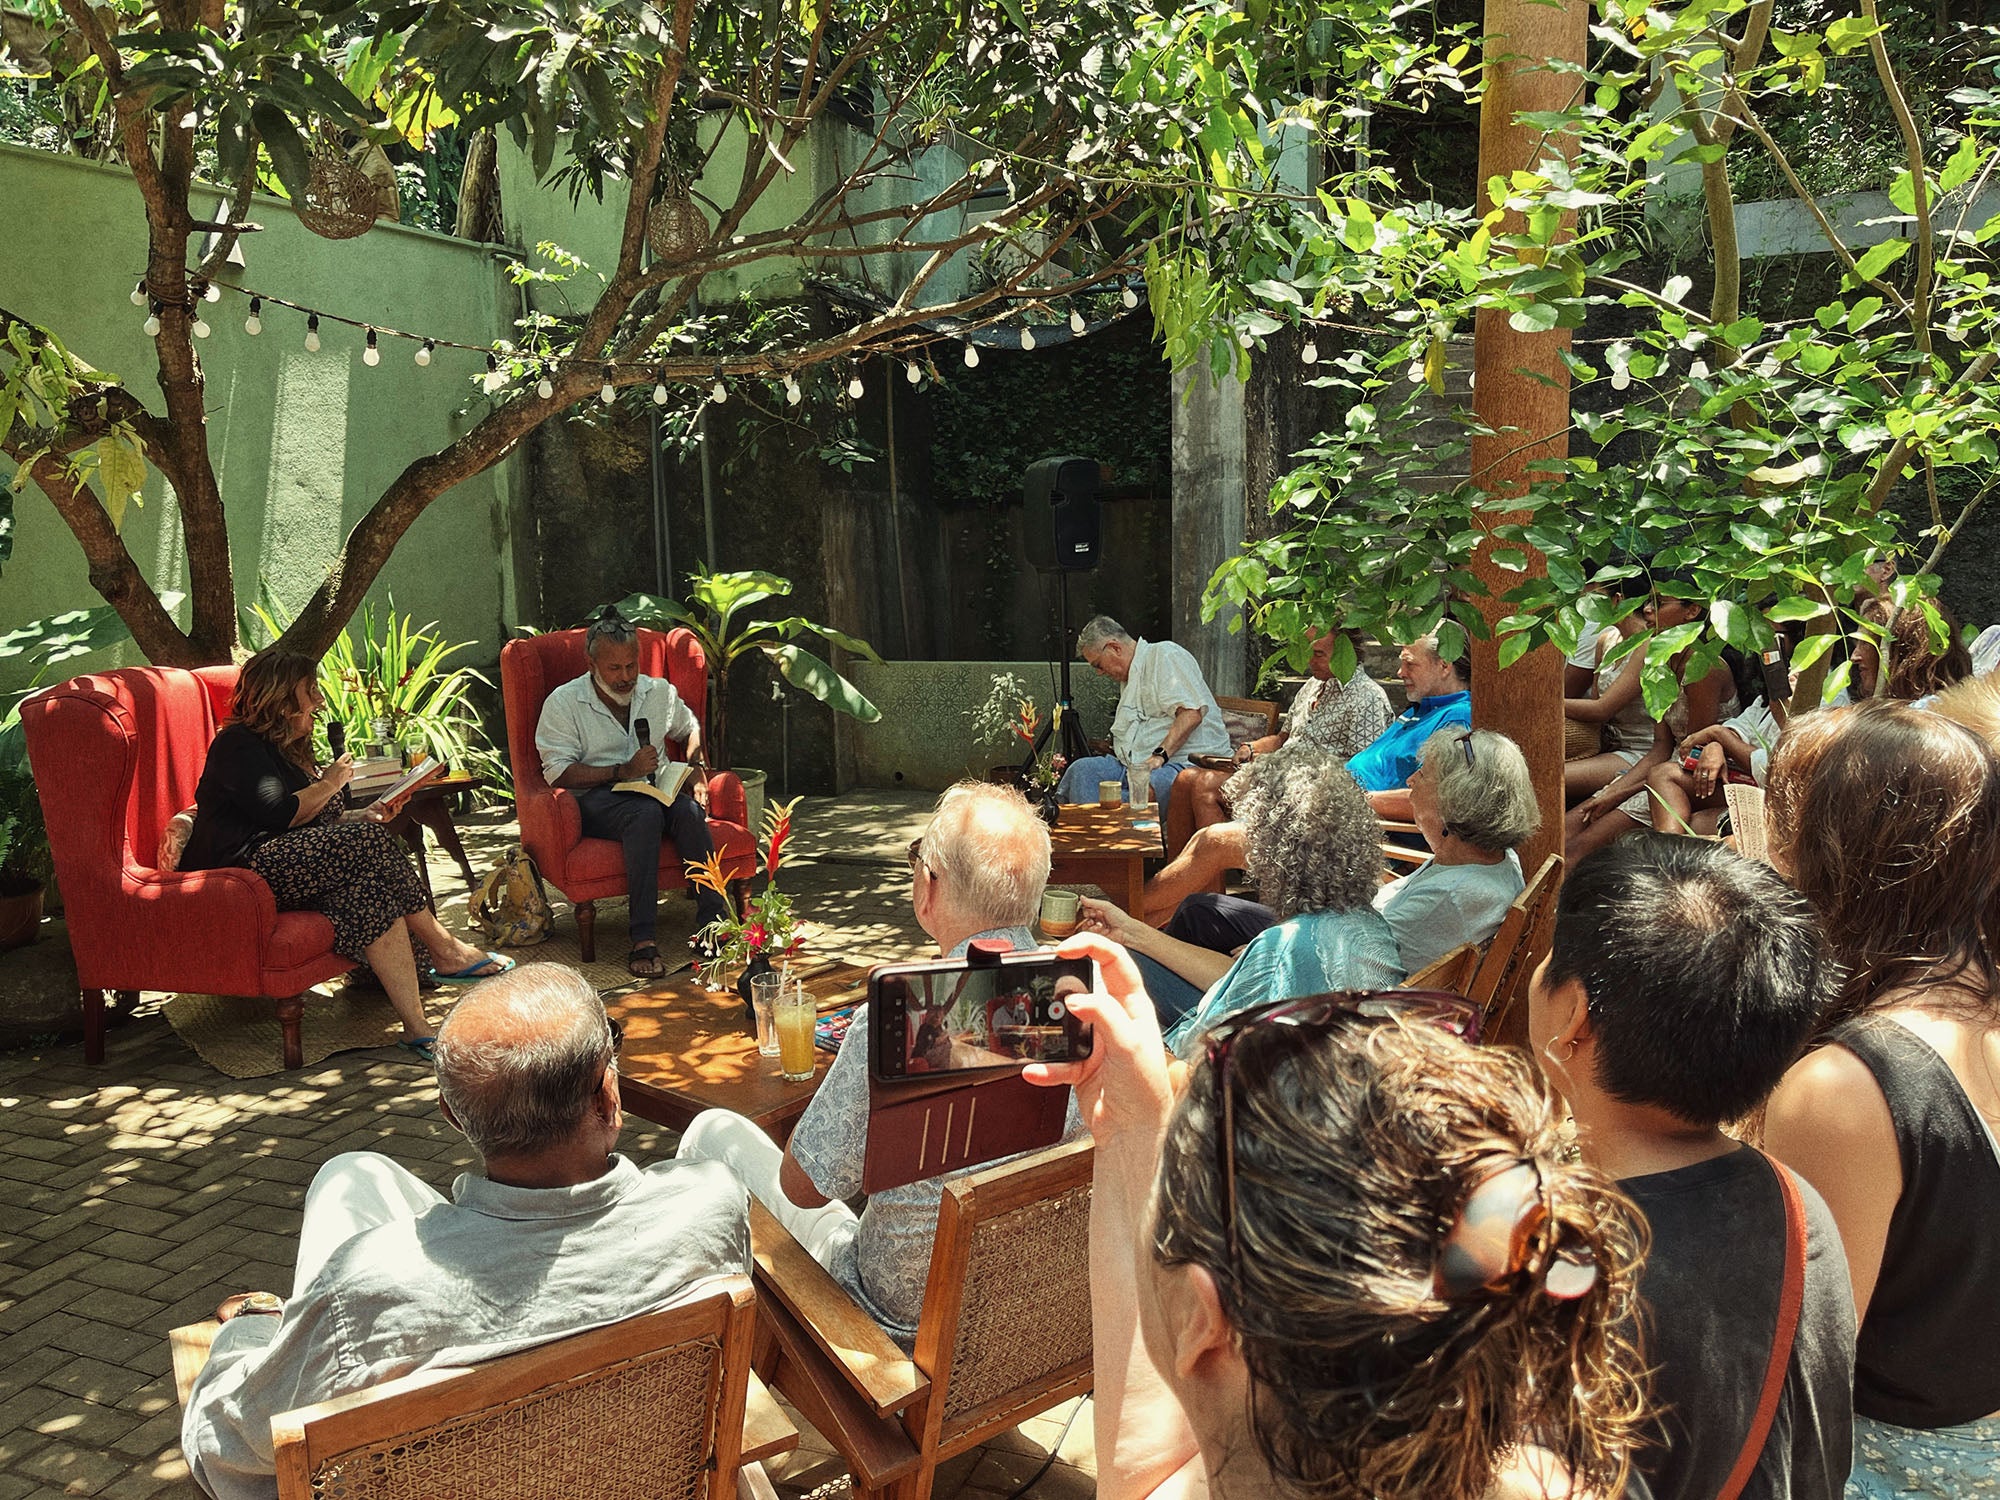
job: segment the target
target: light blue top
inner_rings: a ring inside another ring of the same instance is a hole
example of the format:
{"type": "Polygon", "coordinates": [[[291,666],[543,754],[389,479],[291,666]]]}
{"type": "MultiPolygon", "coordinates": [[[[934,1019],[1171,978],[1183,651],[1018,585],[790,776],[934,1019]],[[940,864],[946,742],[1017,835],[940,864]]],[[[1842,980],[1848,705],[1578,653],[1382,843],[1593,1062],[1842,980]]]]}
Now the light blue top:
{"type": "Polygon", "coordinates": [[[700,724],[668,680],[642,675],[637,678],[627,724],[620,724],[595,691],[589,671],[552,690],[545,700],[537,726],[536,744],[543,763],[544,779],[552,785],[570,765],[617,766],[631,759],[637,750],[636,725],[646,719],[652,744],[666,761],[665,741],[685,742],[700,724]]]}
{"type": "Polygon", "coordinates": [[[1451,727],[1470,728],[1470,692],[1428,696],[1398,716],[1371,745],[1348,760],[1348,768],[1366,791],[1386,791],[1404,787],[1418,764],[1422,748],[1433,734],[1451,727]]]}
{"type": "Polygon", "coordinates": [[[1522,892],[1525,883],[1517,854],[1510,850],[1500,862],[1441,865],[1434,861],[1380,888],[1373,903],[1394,931],[1405,975],[1419,970],[1463,943],[1484,944],[1498,927],[1512,901],[1522,892]]]}
{"type": "Polygon", "coordinates": [[[1404,974],[1393,933],[1386,918],[1369,906],[1350,910],[1301,913],[1266,929],[1248,944],[1236,961],[1165,1038],[1175,1053],[1188,1058],[1201,1033],[1238,1011],[1274,1000],[1305,997],[1328,991],[1385,989],[1397,986],[1404,974]]]}

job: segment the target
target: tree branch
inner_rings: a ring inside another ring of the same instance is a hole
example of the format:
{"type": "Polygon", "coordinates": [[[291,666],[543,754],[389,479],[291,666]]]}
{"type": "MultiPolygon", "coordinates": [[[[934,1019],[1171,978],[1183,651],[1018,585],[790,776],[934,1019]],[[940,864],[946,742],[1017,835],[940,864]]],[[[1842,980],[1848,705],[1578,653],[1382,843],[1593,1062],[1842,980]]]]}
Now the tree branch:
{"type": "Polygon", "coordinates": [[[81,545],[87,562],[90,584],[116,611],[149,661],[163,665],[202,665],[208,660],[175,624],[138,567],[94,490],[73,478],[62,458],[52,455],[39,460],[30,471],[81,545]]]}

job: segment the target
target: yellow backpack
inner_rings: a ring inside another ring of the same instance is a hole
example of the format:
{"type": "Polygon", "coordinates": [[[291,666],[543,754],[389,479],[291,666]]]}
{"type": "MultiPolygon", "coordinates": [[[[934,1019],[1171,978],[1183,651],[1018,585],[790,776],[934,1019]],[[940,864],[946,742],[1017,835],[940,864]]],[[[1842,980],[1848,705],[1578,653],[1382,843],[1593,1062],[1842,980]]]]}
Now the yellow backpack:
{"type": "Polygon", "coordinates": [[[469,900],[471,920],[486,940],[504,947],[527,947],[546,941],[552,927],[552,912],[539,871],[521,846],[511,846],[503,863],[486,876],[469,900]]]}

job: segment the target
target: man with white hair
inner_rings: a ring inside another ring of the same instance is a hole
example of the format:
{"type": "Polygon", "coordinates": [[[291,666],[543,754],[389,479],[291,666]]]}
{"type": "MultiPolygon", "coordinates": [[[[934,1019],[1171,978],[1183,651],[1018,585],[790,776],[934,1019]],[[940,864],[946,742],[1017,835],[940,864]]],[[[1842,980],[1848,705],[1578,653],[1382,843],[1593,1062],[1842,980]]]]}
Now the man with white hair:
{"type": "Polygon", "coordinates": [[[1125,781],[1126,765],[1148,765],[1153,801],[1165,803],[1175,779],[1196,755],[1228,757],[1234,754],[1222,713],[1191,654],[1173,642],[1136,640],[1117,622],[1100,614],[1085,625],[1077,638],[1077,654],[1099,673],[1123,685],[1111,728],[1112,754],[1082,757],[1068,765],[1057,790],[1063,803],[1096,801],[1099,781],[1125,781]]]}
{"type": "MultiPolygon", "coordinates": [[[[911,1347],[920,1315],[945,1177],[874,1193],[859,1217],[841,1201],[859,1196],[869,1114],[866,1005],[857,1009],[835,1060],[782,1152],[756,1124],[727,1110],[708,1110],[691,1122],[679,1146],[680,1157],[723,1161],[741,1176],[752,1193],[902,1346],[911,1347]]],[[[965,781],[944,792],[923,835],[908,848],[914,913],[941,957],[960,958],[975,939],[1000,939],[1021,951],[1037,946],[1031,928],[1052,863],[1048,830],[1018,790],[965,781]]]]}
{"type": "Polygon", "coordinates": [[[641,1168],[614,1150],[622,1122],[616,1058],[619,1034],[589,981],[567,967],[544,963],[522,966],[476,985],[451,1011],[434,1043],[442,1114],[477,1149],[483,1170],[458,1175],[449,1199],[386,1157],[367,1152],[336,1155],[319,1170],[306,1196],[292,1296],[239,1292],[216,1309],[223,1324],[187,1402],[181,1434],[184,1454],[201,1489],[218,1500],[268,1500],[276,1494],[271,1419],[276,1415],[421,1370],[474,1364],[664,1307],[710,1278],[749,1271],[747,1203],[741,1184],[716,1165],[674,1161],[641,1168]]]}

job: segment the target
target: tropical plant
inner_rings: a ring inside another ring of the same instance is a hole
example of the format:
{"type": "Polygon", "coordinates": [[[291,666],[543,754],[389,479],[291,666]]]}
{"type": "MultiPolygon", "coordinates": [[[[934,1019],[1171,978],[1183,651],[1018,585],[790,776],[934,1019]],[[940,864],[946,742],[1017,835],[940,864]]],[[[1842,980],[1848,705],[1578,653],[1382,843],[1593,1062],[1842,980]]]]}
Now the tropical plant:
{"type": "MultiPolygon", "coordinates": [[[[477,774],[485,791],[510,796],[511,774],[489,739],[471,696],[475,686],[491,690],[491,681],[472,667],[446,664],[470,643],[445,641],[435,620],[418,627],[410,614],[397,614],[392,597],[378,616],[373,601],[365,603],[353,625],[337,637],[319,665],[318,683],[327,705],[316,735],[318,753],[327,754],[326,725],[337,721],[346,727],[348,744],[356,748],[374,736],[373,724],[386,720],[390,741],[413,746],[449,767],[477,774]]],[[[252,612],[267,641],[283,637],[283,615],[268,598],[252,612]]]]}
{"type": "Polygon", "coordinates": [[[686,603],[637,592],[615,606],[628,620],[688,628],[703,650],[711,677],[706,744],[711,764],[720,770],[730,766],[728,730],[729,683],[735,664],[755,652],[768,660],[786,681],[832,708],[869,724],[880,719],[880,711],[864,694],[823,659],[796,643],[807,634],[875,663],[882,659],[867,642],[796,615],[777,619],[742,619],[742,611],[793,592],[791,581],[763,571],[713,572],[699,569],[691,576],[686,603]]]}
{"type": "Polygon", "coordinates": [[[696,935],[709,957],[701,966],[705,983],[716,987],[729,969],[744,966],[759,956],[785,964],[799,952],[803,939],[789,896],[777,887],[776,880],[799,799],[786,803],[773,803],[765,807],[763,869],[767,884],[762,892],[748,898],[741,913],[735,910],[718,854],[712,853],[702,861],[689,861],[686,867],[690,881],[714,893],[723,903],[726,914],[709,923],[696,935]]]}

